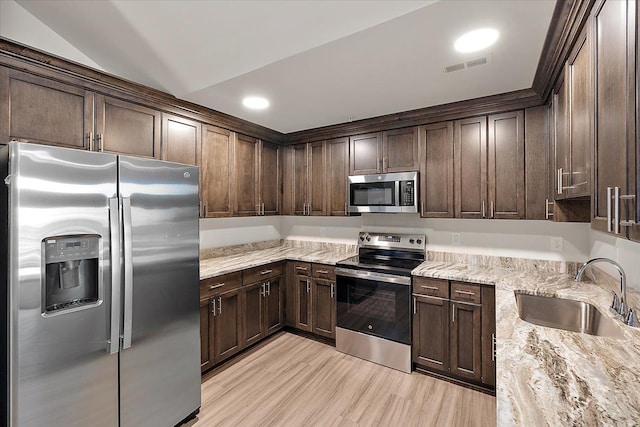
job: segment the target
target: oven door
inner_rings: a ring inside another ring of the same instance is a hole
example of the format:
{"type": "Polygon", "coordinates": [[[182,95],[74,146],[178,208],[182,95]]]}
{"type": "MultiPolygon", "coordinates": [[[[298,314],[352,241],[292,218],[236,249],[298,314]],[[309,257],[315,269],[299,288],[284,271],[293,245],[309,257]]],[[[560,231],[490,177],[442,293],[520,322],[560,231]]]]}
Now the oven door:
{"type": "Polygon", "coordinates": [[[337,288],[337,326],[351,330],[410,345],[411,341],[411,277],[374,273],[363,270],[356,270],[336,268],[337,288]]]}

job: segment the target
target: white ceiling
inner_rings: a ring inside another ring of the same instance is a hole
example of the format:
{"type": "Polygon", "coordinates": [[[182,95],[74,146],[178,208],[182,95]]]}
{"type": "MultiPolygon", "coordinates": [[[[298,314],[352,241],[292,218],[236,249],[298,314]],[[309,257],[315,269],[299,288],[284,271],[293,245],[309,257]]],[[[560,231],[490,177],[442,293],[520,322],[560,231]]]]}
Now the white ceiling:
{"type": "Polygon", "coordinates": [[[489,95],[530,88],[556,0],[516,1],[499,0],[381,1],[139,1],[16,0],[20,5],[106,71],[214,109],[249,120],[284,133],[489,95]],[[501,35],[497,43],[486,51],[473,54],[458,54],[452,48],[455,38],[466,31],[486,26],[497,27],[501,35]],[[257,94],[270,98],[271,106],[267,111],[249,111],[240,104],[244,96],[257,94]],[[451,73],[444,73],[444,67],[488,55],[489,64],[451,73]]]}

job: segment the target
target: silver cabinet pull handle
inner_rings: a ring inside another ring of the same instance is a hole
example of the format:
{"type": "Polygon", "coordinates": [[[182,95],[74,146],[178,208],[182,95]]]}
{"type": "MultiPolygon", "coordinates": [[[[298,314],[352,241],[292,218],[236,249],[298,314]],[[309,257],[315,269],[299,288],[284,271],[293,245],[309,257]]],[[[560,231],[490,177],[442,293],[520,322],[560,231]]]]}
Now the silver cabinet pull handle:
{"type": "Polygon", "coordinates": [[[455,290],[456,293],[464,295],[475,296],[475,293],[473,292],[457,290],[455,290]]]}
{"type": "Polygon", "coordinates": [[[260,273],[262,275],[268,274],[272,272],[274,270],[268,269],[270,270],[265,270],[260,273]]]}
{"type": "Polygon", "coordinates": [[[222,312],[221,308],[222,306],[221,301],[221,297],[218,297],[218,314],[221,314],[222,312]]]}
{"type": "Polygon", "coordinates": [[[381,172],[382,168],[381,159],[379,158],[377,158],[376,165],[377,170],[380,170],[381,172]]]}
{"type": "Polygon", "coordinates": [[[551,201],[548,200],[550,199],[546,199],[545,202],[545,219],[550,219],[550,217],[554,215],[553,212],[550,211],[550,206],[554,205],[555,202],[551,201]]]}
{"type": "Polygon", "coordinates": [[[265,297],[266,295],[266,284],[264,283],[262,283],[260,287],[260,295],[261,297],[265,297]]]}
{"type": "Polygon", "coordinates": [[[493,199],[490,203],[490,218],[495,218],[494,203],[493,199]]]}
{"type": "Polygon", "coordinates": [[[421,202],[421,207],[420,212],[422,217],[424,217],[424,202],[421,202]]]}
{"type": "Polygon", "coordinates": [[[563,193],[563,170],[562,168],[558,168],[557,173],[557,194],[562,195],[563,193]]]}
{"type": "Polygon", "coordinates": [[[413,314],[415,315],[417,312],[417,301],[416,297],[413,297],[413,314]]]}
{"type": "Polygon", "coordinates": [[[611,187],[607,187],[607,231],[610,232],[612,231],[612,223],[611,206],[612,192],[613,188],[611,187]]]}
{"type": "Polygon", "coordinates": [[[94,149],[93,144],[93,132],[89,132],[87,135],[88,149],[91,151],[95,150],[94,149]]]}
{"type": "Polygon", "coordinates": [[[492,362],[495,362],[496,356],[496,338],[495,334],[496,333],[492,334],[492,362]]]}
{"type": "Polygon", "coordinates": [[[347,203],[345,203],[345,207],[344,212],[345,212],[345,216],[348,216],[348,207],[347,203]]]}
{"type": "Polygon", "coordinates": [[[426,289],[433,290],[437,290],[440,288],[433,286],[422,285],[419,287],[426,289]]]}
{"type": "Polygon", "coordinates": [[[336,284],[332,283],[330,285],[330,296],[333,300],[335,293],[335,285],[336,284]]]}
{"type": "Polygon", "coordinates": [[[327,274],[329,273],[328,270],[318,270],[316,271],[320,274],[327,274]]]}
{"type": "Polygon", "coordinates": [[[452,323],[456,322],[455,321],[455,305],[456,304],[452,303],[452,323]]]}
{"type": "Polygon", "coordinates": [[[310,282],[308,279],[306,282],[306,290],[308,294],[310,291],[310,282]]]}
{"type": "Polygon", "coordinates": [[[307,268],[305,267],[296,266],[296,268],[295,266],[296,270],[307,271],[307,268]]]}
{"type": "Polygon", "coordinates": [[[481,210],[481,217],[484,218],[486,217],[486,208],[485,206],[486,204],[484,200],[482,201],[481,210]]]}
{"type": "Polygon", "coordinates": [[[614,187],[614,234],[620,234],[620,187],[615,186],[617,187],[614,187]]]}
{"type": "Polygon", "coordinates": [[[99,147],[99,151],[102,152],[104,151],[104,139],[102,134],[97,134],[97,138],[99,147]]]}
{"type": "Polygon", "coordinates": [[[224,283],[220,283],[215,285],[210,285],[209,288],[211,290],[219,288],[225,285],[225,282],[222,282],[224,283]]]}
{"type": "Polygon", "coordinates": [[[266,290],[268,297],[270,294],[270,281],[267,281],[266,284],[266,290]]]}
{"type": "Polygon", "coordinates": [[[109,198],[110,242],[110,254],[112,270],[111,279],[111,308],[110,331],[108,346],[108,350],[109,354],[114,354],[118,352],[120,343],[119,337],[120,331],[120,319],[121,293],[121,271],[120,254],[121,248],[120,244],[121,240],[119,222],[120,213],[119,206],[119,198],[109,198]]]}
{"type": "Polygon", "coordinates": [[[211,304],[212,308],[211,312],[215,318],[216,314],[216,309],[215,302],[215,298],[211,300],[211,304]]]}

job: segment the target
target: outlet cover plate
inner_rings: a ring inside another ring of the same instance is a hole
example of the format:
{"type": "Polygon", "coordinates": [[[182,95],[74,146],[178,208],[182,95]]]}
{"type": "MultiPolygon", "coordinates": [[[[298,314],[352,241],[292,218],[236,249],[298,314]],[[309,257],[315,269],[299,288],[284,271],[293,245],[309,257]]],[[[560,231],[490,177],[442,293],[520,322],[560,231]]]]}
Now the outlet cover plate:
{"type": "Polygon", "coordinates": [[[550,244],[550,249],[553,251],[562,252],[563,250],[563,238],[561,237],[551,237],[550,244]]]}
{"type": "Polygon", "coordinates": [[[459,245],[461,244],[461,240],[460,233],[452,233],[452,244],[455,245],[459,245]]]}

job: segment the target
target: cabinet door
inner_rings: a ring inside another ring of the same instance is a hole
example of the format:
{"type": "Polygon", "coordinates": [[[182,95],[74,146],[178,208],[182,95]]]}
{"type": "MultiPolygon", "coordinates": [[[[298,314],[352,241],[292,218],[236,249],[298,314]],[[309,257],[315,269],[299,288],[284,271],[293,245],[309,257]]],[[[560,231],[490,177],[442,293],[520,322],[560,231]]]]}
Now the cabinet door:
{"type": "Polygon", "coordinates": [[[173,162],[193,165],[197,165],[199,156],[201,133],[201,124],[195,121],[163,113],[162,118],[163,125],[162,130],[162,159],[173,162]]]}
{"type": "Polygon", "coordinates": [[[204,217],[220,217],[232,215],[232,183],[234,160],[234,134],[227,130],[204,124],[202,141],[200,169],[200,188],[202,207],[204,217]]]}
{"type": "Polygon", "coordinates": [[[330,338],[335,338],[335,314],[336,310],[335,295],[335,282],[322,279],[313,279],[313,291],[312,302],[313,306],[312,315],[312,333],[330,338]]]}
{"type": "Polygon", "coordinates": [[[260,202],[264,205],[263,212],[264,215],[278,215],[280,211],[280,189],[282,182],[281,174],[282,170],[279,160],[280,159],[279,148],[277,145],[262,141],[260,151],[260,202]]]}
{"type": "Polygon", "coordinates": [[[454,121],[454,141],[455,189],[454,193],[455,201],[455,216],[461,218],[486,218],[487,209],[487,155],[486,116],[454,121]]]}
{"type": "Polygon", "coordinates": [[[592,64],[590,56],[590,40],[585,30],[584,36],[578,40],[576,49],[567,63],[569,83],[569,127],[570,151],[570,164],[569,187],[566,194],[570,197],[590,196],[591,168],[591,147],[593,143],[593,95],[591,74],[592,64]]]}
{"type": "Polygon", "coordinates": [[[160,158],[160,133],[161,115],[160,111],[103,95],[96,95],[96,134],[97,150],[144,157],[160,158]]]}
{"type": "Polygon", "coordinates": [[[350,175],[369,174],[382,173],[382,137],[381,133],[373,133],[350,137],[350,167],[349,171],[350,175]]]}
{"type": "Polygon", "coordinates": [[[432,218],[439,217],[454,218],[454,181],[453,177],[454,171],[454,139],[453,122],[450,121],[423,126],[420,130],[421,141],[420,158],[421,200],[420,211],[422,217],[432,218]]]}
{"type": "Polygon", "coordinates": [[[305,331],[311,331],[311,278],[304,276],[295,276],[295,300],[296,322],[296,328],[305,331]]]}
{"type": "Polygon", "coordinates": [[[15,140],[67,147],[72,148],[91,149],[94,126],[93,93],[80,88],[33,76],[29,74],[2,67],[0,71],[0,140],[4,142],[15,140]]]}
{"type": "Polygon", "coordinates": [[[209,298],[204,298],[200,300],[200,339],[201,361],[201,371],[208,369],[212,364],[213,361],[211,357],[213,353],[210,352],[210,338],[211,334],[210,325],[211,327],[210,318],[213,305],[209,298]]]}
{"type": "Polygon", "coordinates": [[[449,301],[437,298],[414,296],[413,335],[413,344],[412,348],[413,358],[413,362],[423,367],[444,372],[448,372],[449,368],[449,301]]]}
{"type": "Polygon", "coordinates": [[[215,311],[213,322],[214,322],[213,335],[214,359],[215,363],[225,359],[240,351],[242,337],[241,330],[242,320],[240,298],[240,290],[236,289],[214,297],[215,311]]]}
{"type": "Polygon", "coordinates": [[[347,194],[348,176],[348,152],[348,138],[344,137],[327,141],[326,149],[327,151],[327,173],[326,178],[327,184],[326,188],[327,206],[327,214],[331,216],[348,216],[347,208],[348,200],[347,194]]]}
{"type": "Polygon", "coordinates": [[[264,320],[263,320],[265,292],[265,286],[264,282],[258,282],[243,287],[242,294],[242,313],[244,321],[243,324],[243,331],[242,348],[250,345],[262,339],[264,335],[263,326],[264,320]]]}
{"type": "Polygon", "coordinates": [[[450,372],[455,375],[471,379],[480,382],[482,373],[481,358],[481,306],[462,303],[451,301],[450,303],[452,308],[450,328],[450,372]]]}
{"type": "Polygon", "coordinates": [[[418,143],[418,127],[409,128],[386,131],[382,133],[382,146],[383,172],[394,172],[417,171],[419,168],[418,143]]]}
{"type": "MultiPolygon", "coordinates": [[[[633,51],[629,49],[627,34],[634,31],[633,13],[628,9],[633,2],[607,0],[602,3],[594,16],[595,52],[596,73],[595,77],[596,89],[596,106],[595,175],[593,198],[593,213],[592,228],[615,233],[613,208],[615,201],[607,199],[607,189],[614,193],[613,188],[619,187],[620,196],[635,194],[635,136],[634,97],[635,83],[633,77],[635,73],[633,51]],[[612,218],[612,224],[607,224],[608,213],[612,218]]],[[[633,219],[635,212],[633,200],[623,199],[619,201],[621,219],[633,219]]],[[[626,235],[625,227],[619,227],[619,233],[626,235]]]]}
{"type": "Polygon", "coordinates": [[[514,219],[525,219],[525,175],[524,168],[525,164],[524,141],[524,114],[522,110],[513,112],[488,116],[489,137],[488,142],[488,167],[487,171],[488,183],[488,218],[514,219]]]}
{"type": "Polygon", "coordinates": [[[284,290],[283,279],[282,275],[277,277],[271,278],[267,281],[267,292],[265,304],[265,313],[264,317],[265,327],[265,335],[269,335],[284,327],[284,313],[283,304],[284,290]]]}
{"type": "Polygon", "coordinates": [[[495,302],[495,288],[492,286],[483,286],[481,288],[482,310],[481,308],[482,336],[482,383],[490,386],[495,387],[496,364],[495,359],[495,343],[496,325],[495,302]]]}
{"type": "Polygon", "coordinates": [[[258,198],[257,193],[258,185],[258,144],[256,139],[238,134],[236,139],[235,148],[235,160],[234,164],[235,170],[235,187],[236,207],[235,212],[240,216],[256,215],[258,211],[258,198]]]}
{"type": "Polygon", "coordinates": [[[543,105],[526,109],[524,122],[525,128],[525,194],[526,199],[525,206],[526,219],[537,220],[549,219],[552,214],[552,205],[546,203],[553,199],[552,189],[549,188],[550,174],[554,169],[550,169],[549,154],[550,139],[549,126],[549,105],[543,105]]]}
{"type": "Polygon", "coordinates": [[[316,142],[308,144],[308,195],[307,199],[309,204],[307,210],[307,215],[325,215],[326,211],[326,189],[327,185],[326,176],[326,155],[324,142],[316,142]]]}
{"type": "Polygon", "coordinates": [[[559,86],[553,96],[554,114],[555,158],[555,164],[556,168],[554,176],[555,186],[555,199],[560,200],[566,198],[564,187],[568,186],[570,171],[570,147],[568,131],[569,98],[567,88],[566,77],[559,86]]]}
{"type": "Polygon", "coordinates": [[[293,210],[293,215],[307,215],[307,209],[308,174],[307,173],[308,167],[307,144],[301,144],[293,147],[292,159],[293,163],[292,168],[293,173],[291,194],[293,210]]]}

